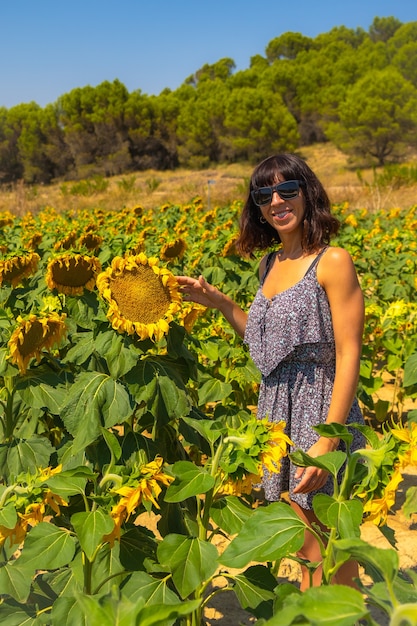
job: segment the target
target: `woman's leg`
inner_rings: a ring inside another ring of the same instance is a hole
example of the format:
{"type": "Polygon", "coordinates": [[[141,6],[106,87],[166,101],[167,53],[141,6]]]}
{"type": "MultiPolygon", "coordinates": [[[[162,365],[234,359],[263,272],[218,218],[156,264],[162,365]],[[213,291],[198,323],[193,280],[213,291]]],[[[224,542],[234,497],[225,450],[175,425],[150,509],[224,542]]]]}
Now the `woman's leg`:
{"type": "MultiPolygon", "coordinates": [[[[303,546],[298,552],[298,556],[312,563],[322,562],[322,557],[319,544],[313,534],[305,530],[305,538],[303,546]]],[[[354,561],[348,561],[341,566],[331,582],[358,588],[354,581],[356,577],[359,578],[359,573],[358,564],[354,561]]],[[[320,586],[322,582],[322,567],[320,564],[310,577],[310,573],[307,567],[301,565],[302,573],[302,579],[299,588],[303,591],[311,586],[320,586]]],[[[292,508],[305,523],[311,526],[319,527],[326,531],[326,528],[319,521],[312,510],[308,510],[304,509],[296,503],[292,501],[290,503],[292,508]]]]}
{"type": "MultiPolygon", "coordinates": [[[[313,534],[306,530],[305,532],[304,543],[302,547],[297,554],[300,557],[311,563],[319,563],[322,561],[322,557],[319,544],[313,534]]],[[[322,567],[320,564],[315,571],[311,574],[310,570],[305,566],[301,566],[302,574],[302,579],[300,585],[300,589],[303,591],[312,586],[320,586],[322,581],[322,567]]],[[[296,503],[292,501],[290,503],[292,508],[304,522],[310,526],[314,523],[322,527],[322,526],[312,511],[304,509],[296,503]]]]}

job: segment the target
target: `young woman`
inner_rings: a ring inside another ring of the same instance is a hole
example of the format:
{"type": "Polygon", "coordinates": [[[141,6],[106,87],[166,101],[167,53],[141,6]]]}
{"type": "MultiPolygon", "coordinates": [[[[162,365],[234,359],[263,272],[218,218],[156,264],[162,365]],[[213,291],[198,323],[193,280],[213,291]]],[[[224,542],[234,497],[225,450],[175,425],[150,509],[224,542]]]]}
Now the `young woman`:
{"type": "MultiPolygon", "coordinates": [[[[320,423],[362,423],[363,419],[355,396],[358,378],[364,317],[363,297],[351,257],[344,249],[329,246],[331,237],[337,233],[340,223],[331,215],[329,198],[320,181],[305,161],[292,154],[278,154],[265,159],[255,169],[251,178],[248,196],[241,216],[238,249],[242,254],[251,256],[255,250],[266,250],[279,243],[278,249],[265,255],[260,264],[260,286],[248,314],[231,299],[202,278],[178,277],[185,299],[219,310],[248,345],[253,360],[262,374],[258,406],[258,417],[275,421],[286,420],[286,431],[295,446],[315,457],[345,446],[337,439],[320,437],[311,427],[320,423]]],[[[307,524],[319,523],[312,509],[312,499],[317,492],[332,493],[332,480],[325,471],[315,467],[301,468],[293,466],[287,457],[279,474],[265,474],[263,484],[266,500],[278,501],[283,493],[288,491],[291,505],[307,524]]],[[[299,555],[311,562],[321,562],[319,546],[311,533],[306,532],[304,545],[299,555]]],[[[358,572],[356,563],[347,563],[338,571],[336,583],[351,585],[358,572]]],[[[354,449],[362,447],[363,441],[359,432],[353,429],[354,449]]],[[[308,571],[303,567],[302,590],[310,585],[308,571]]],[[[320,585],[322,573],[319,567],[313,575],[313,585],[320,585]]]]}

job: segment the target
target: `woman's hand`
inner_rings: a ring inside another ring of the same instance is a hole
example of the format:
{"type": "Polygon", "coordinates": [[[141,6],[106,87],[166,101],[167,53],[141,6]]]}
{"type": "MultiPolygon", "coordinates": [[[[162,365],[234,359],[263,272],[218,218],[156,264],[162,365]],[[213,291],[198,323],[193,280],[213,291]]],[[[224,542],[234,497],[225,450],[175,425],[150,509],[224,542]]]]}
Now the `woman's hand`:
{"type": "MultiPolygon", "coordinates": [[[[293,491],[293,493],[309,493],[317,490],[324,486],[330,473],[317,467],[298,467],[295,473],[295,479],[300,481],[296,488],[293,491]]],[[[316,443],[311,446],[307,453],[310,456],[314,458],[325,454],[336,449],[339,443],[337,439],[320,437],[316,443]]]]}
{"type": "Polygon", "coordinates": [[[182,296],[185,301],[191,301],[200,304],[209,308],[213,308],[220,309],[225,295],[219,290],[206,281],[204,277],[200,275],[198,279],[187,276],[177,276],[176,278],[181,288],[182,296]]]}
{"type": "Polygon", "coordinates": [[[181,290],[184,301],[189,301],[197,303],[209,308],[216,309],[220,311],[238,334],[243,338],[246,325],[247,315],[231,298],[209,283],[200,275],[198,279],[186,276],[177,276],[176,278],[181,290]]]}

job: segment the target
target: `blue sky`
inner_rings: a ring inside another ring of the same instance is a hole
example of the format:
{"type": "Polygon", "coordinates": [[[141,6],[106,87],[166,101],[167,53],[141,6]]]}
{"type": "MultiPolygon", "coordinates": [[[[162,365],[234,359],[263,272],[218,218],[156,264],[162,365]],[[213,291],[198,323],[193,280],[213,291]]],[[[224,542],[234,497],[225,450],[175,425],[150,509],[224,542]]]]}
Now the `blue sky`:
{"type": "Polygon", "coordinates": [[[251,57],[257,54],[265,55],[265,48],[272,39],[289,30],[313,37],[341,24],[351,28],[361,27],[367,31],[375,16],[381,17],[394,16],[402,22],[417,21],[417,0],[293,0],[211,0],[207,2],[196,0],[50,0],[3,0],[0,4],[0,105],[9,108],[19,103],[35,101],[42,107],[75,88],[88,85],[95,86],[106,80],[119,79],[130,92],[138,89],[147,94],[158,94],[166,87],[176,89],[192,74],[206,63],[212,64],[224,57],[233,58],[239,71],[249,67],[251,57]]]}

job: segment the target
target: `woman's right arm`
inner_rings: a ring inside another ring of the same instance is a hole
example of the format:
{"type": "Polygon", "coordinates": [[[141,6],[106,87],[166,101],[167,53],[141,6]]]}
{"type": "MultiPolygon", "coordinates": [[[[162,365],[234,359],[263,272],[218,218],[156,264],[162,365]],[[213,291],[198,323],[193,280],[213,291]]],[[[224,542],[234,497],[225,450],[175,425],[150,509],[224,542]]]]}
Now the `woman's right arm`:
{"type": "Polygon", "coordinates": [[[186,276],[177,276],[176,278],[181,288],[184,301],[191,301],[207,307],[219,310],[237,333],[237,334],[243,338],[245,331],[247,318],[247,314],[231,298],[209,283],[201,276],[197,279],[186,276]]]}

